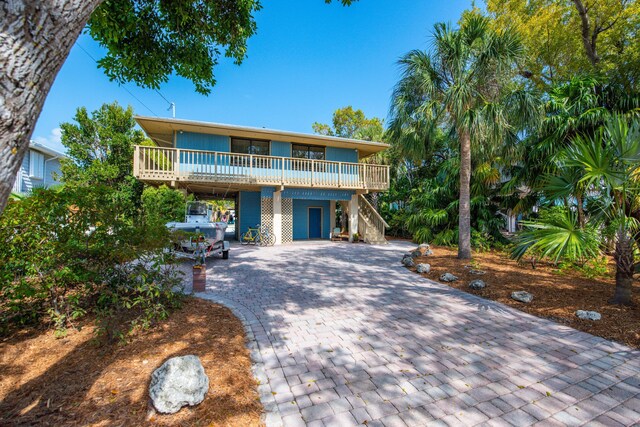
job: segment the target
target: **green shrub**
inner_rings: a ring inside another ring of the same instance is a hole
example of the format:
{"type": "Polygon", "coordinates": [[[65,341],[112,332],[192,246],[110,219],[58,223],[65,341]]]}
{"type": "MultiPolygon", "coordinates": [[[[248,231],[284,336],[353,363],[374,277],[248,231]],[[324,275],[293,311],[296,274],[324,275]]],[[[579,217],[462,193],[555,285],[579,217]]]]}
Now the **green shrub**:
{"type": "Polygon", "coordinates": [[[176,272],[162,265],[171,265],[172,261],[162,250],[170,241],[169,234],[164,226],[131,220],[123,211],[110,187],[94,185],[90,187],[66,187],[60,191],[37,189],[32,195],[21,200],[11,200],[0,218],[0,328],[5,332],[12,327],[45,321],[61,331],[74,324],[75,320],[88,313],[99,314],[104,319],[110,314],[119,316],[123,310],[129,312],[131,326],[147,326],[155,320],[163,318],[167,310],[175,306],[174,288],[179,281],[176,272]]]}
{"type": "Polygon", "coordinates": [[[146,221],[164,224],[173,221],[179,222],[184,221],[185,215],[185,204],[187,199],[183,193],[179,191],[170,188],[164,185],[157,188],[151,187],[145,188],[142,194],[142,205],[146,221]]]}

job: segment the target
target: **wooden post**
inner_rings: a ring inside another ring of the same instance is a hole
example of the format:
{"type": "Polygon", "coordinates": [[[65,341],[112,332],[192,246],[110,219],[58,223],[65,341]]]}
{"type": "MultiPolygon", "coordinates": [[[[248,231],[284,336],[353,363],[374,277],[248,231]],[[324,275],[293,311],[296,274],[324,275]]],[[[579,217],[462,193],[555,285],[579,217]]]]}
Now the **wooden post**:
{"type": "Polygon", "coordinates": [[[359,207],[358,194],[353,194],[349,203],[349,241],[353,242],[353,235],[359,232],[358,228],[358,224],[359,218],[358,219],[359,207]]]}
{"type": "Polygon", "coordinates": [[[136,178],[140,178],[139,164],[140,148],[137,144],[135,147],[134,157],[133,168],[133,174],[136,178]]]}
{"type": "Polygon", "coordinates": [[[180,149],[176,149],[174,153],[175,158],[174,159],[173,170],[173,174],[176,180],[179,179],[180,164],[181,158],[180,160],[181,154],[181,153],[180,149]]]}

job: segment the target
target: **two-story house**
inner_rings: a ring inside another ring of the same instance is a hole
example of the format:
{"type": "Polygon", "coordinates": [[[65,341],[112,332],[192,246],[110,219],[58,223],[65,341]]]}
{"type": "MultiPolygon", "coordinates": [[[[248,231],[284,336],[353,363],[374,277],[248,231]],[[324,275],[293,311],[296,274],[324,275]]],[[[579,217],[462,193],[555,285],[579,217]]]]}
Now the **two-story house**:
{"type": "Polygon", "coordinates": [[[389,187],[389,166],[362,163],[360,160],[388,148],[385,143],[249,127],[165,118],[136,117],[137,122],[158,147],[136,146],[134,161],[134,176],[151,185],[165,184],[203,197],[236,198],[237,235],[244,233],[248,227],[260,224],[269,228],[275,235],[277,244],[306,239],[328,239],[335,228],[337,202],[348,213],[349,236],[357,233],[370,243],[383,243],[386,224],[364,195],[370,192],[386,191],[389,187]]]}
{"type": "Polygon", "coordinates": [[[62,153],[34,141],[30,141],[28,150],[23,159],[22,164],[17,174],[13,187],[12,192],[19,194],[29,194],[33,188],[42,187],[47,188],[60,183],[58,179],[60,175],[60,160],[66,156],[62,153]]]}

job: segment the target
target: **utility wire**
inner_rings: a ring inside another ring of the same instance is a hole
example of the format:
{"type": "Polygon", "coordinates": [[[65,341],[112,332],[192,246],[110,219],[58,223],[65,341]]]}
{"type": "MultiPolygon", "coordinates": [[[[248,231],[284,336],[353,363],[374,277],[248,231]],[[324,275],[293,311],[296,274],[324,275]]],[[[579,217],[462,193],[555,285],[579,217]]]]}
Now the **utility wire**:
{"type": "MultiPolygon", "coordinates": [[[[130,95],[155,116],[158,117],[158,115],[150,108],[131,92],[127,87],[122,84],[119,84],[119,87],[123,88],[130,95]]],[[[98,62],[95,57],[94,57],[81,45],[76,41],[76,45],[95,62],[97,63],[98,62]]],[[[164,98],[161,93],[156,90],[163,98],[164,98]]]]}
{"type": "Polygon", "coordinates": [[[172,104],[172,102],[167,99],[159,90],[155,89],[155,92],[159,94],[167,103],[172,104]]]}

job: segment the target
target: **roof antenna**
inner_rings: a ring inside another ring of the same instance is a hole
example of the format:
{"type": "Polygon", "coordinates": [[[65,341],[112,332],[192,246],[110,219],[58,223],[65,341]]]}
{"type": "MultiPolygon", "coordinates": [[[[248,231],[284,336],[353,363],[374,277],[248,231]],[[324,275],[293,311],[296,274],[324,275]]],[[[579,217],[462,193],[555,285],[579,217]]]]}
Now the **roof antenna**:
{"type": "Polygon", "coordinates": [[[172,118],[175,118],[176,116],[176,106],[175,102],[171,102],[169,108],[167,109],[172,111],[172,118]]]}

